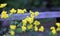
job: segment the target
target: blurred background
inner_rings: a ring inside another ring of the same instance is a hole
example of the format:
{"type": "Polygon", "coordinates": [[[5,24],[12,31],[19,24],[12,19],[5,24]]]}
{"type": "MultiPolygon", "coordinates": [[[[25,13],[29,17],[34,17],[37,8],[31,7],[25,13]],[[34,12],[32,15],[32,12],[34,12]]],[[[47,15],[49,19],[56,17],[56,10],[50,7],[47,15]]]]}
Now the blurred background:
{"type": "MultiPolygon", "coordinates": [[[[27,9],[28,13],[30,11],[28,10],[37,11],[38,9],[39,12],[52,11],[60,11],[60,0],[0,0],[0,4],[3,3],[7,3],[8,5],[4,8],[0,9],[0,14],[2,10],[7,10],[7,11],[11,9],[12,8],[19,9],[17,8],[23,9],[27,9]]],[[[60,18],[56,18],[57,20],[55,21],[60,22],[60,18]]],[[[49,19],[48,18],[48,20],[49,20],[49,19]]]]}
{"type": "MultiPolygon", "coordinates": [[[[27,9],[28,12],[29,12],[29,10],[36,11],[38,10],[39,12],[45,12],[45,11],[60,11],[60,0],[0,0],[0,5],[1,3],[7,3],[8,5],[5,8],[0,9],[0,13],[1,13],[1,11],[3,11],[3,10],[7,10],[7,11],[10,10],[11,8],[15,8],[16,9],[20,8],[20,9],[27,9]]],[[[42,24],[42,25],[45,25],[44,27],[46,27],[47,26],[49,29],[51,25],[57,27],[54,25],[56,22],[60,22],[60,18],[44,18],[44,19],[40,19],[41,22],[42,24]],[[49,27],[48,25],[50,25],[49,27]],[[48,24],[48,25],[47,24],[48,24]]],[[[8,24],[7,20],[5,23],[2,23],[3,21],[0,20],[0,29],[3,27],[4,28],[2,25],[2,24],[8,24]],[[7,23],[6,23],[7,22],[7,23]]],[[[2,31],[0,30],[0,32],[2,31]]],[[[4,29],[5,30],[5,29],[4,29]]],[[[7,30],[7,29],[6,30],[7,30]]],[[[1,34],[1,33],[0,33],[1,34]]],[[[3,34],[4,34],[4,33],[3,34]]]]}
{"type": "MultiPolygon", "coordinates": [[[[23,9],[27,9],[28,13],[30,11],[28,10],[37,11],[38,9],[39,12],[52,11],[60,11],[60,0],[0,0],[0,4],[3,3],[7,3],[8,5],[4,8],[0,9],[0,14],[2,10],[7,10],[7,11],[11,9],[12,8],[19,9],[17,8],[23,9]]],[[[56,18],[57,20],[55,21],[60,22],[60,18],[56,18]]]]}
{"type": "Polygon", "coordinates": [[[4,9],[4,10],[8,10],[12,8],[16,8],[14,9],[20,8],[22,9],[27,8],[25,9],[30,10],[37,11],[35,10],[42,11],[60,11],[60,0],[0,0],[0,3],[7,3],[8,4],[4,9]]]}
{"type": "MultiPolygon", "coordinates": [[[[0,0],[0,4],[3,3],[7,3],[8,4],[5,8],[1,9],[0,10],[0,14],[2,10],[7,10],[7,11],[11,9],[12,8],[19,9],[17,8],[24,9],[24,8],[27,9],[28,13],[30,11],[28,10],[37,11],[38,9],[39,12],[52,11],[60,11],[60,0],[0,0]]],[[[59,22],[60,20],[60,18],[57,18],[57,22],[59,22]]]]}

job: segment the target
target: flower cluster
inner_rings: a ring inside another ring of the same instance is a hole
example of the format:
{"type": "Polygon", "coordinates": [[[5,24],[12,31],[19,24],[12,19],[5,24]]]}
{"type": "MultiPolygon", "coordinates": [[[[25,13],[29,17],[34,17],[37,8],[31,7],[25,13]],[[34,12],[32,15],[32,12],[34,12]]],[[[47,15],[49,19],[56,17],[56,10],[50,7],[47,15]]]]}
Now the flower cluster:
{"type": "Polygon", "coordinates": [[[57,28],[56,30],[54,26],[53,26],[50,28],[53,35],[56,35],[59,30],[60,32],[60,23],[56,23],[57,28]]]}
{"type": "MultiPolygon", "coordinates": [[[[28,30],[31,30],[33,27],[34,31],[42,31],[43,32],[44,31],[44,27],[43,28],[42,27],[38,28],[38,26],[40,25],[40,22],[36,20],[34,21],[34,17],[39,15],[39,12],[37,11],[35,13],[34,12],[30,10],[30,16],[26,16],[26,18],[24,18],[21,22],[21,24],[19,25],[19,22],[17,26],[16,22],[14,22],[13,24],[10,25],[10,30],[9,31],[10,31],[10,34],[13,36],[14,36],[16,28],[17,29],[18,26],[20,27],[20,31],[22,31],[24,32],[28,30]],[[15,24],[14,23],[15,23],[15,24]],[[43,31],[42,30],[43,30],[43,31]]],[[[9,18],[9,15],[8,14],[14,15],[13,14],[23,14],[26,13],[27,11],[26,9],[18,9],[17,10],[13,8],[10,10],[9,13],[7,14],[7,11],[3,10],[1,14],[1,18],[6,19],[9,18]]],[[[17,20],[16,20],[17,21],[17,20]]]]}
{"type": "MultiPolygon", "coordinates": [[[[18,33],[22,32],[31,31],[39,32],[37,31],[41,32],[44,32],[44,28],[45,29],[43,25],[41,25],[41,22],[37,20],[35,20],[35,16],[38,16],[39,14],[39,12],[38,11],[32,12],[34,11],[30,10],[30,15],[29,16],[25,16],[27,17],[22,20],[18,20],[12,21],[9,27],[9,32],[11,36],[14,36],[16,32],[18,33]],[[39,26],[39,27],[38,28],[38,26],[39,26]]],[[[23,14],[27,12],[27,10],[25,9],[17,9],[17,10],[13,8],[11,9],[10,9],[9,13],[7,14],[7,11],[3,10],[1,14],[1,18],[5,19],[9,18],[9,15],[8,14],[14,15],[12,14],[23,14]]],[[[57,28],[56,30],[54,26],[50,27],[51,31],[53,35],[57,34],[58,31],[60,31],[60,23],[56,23],[57,28]]],[[[0,4],[0,8],[4,8],[7,4],[6,3],[4,4],[0,4]]]]}

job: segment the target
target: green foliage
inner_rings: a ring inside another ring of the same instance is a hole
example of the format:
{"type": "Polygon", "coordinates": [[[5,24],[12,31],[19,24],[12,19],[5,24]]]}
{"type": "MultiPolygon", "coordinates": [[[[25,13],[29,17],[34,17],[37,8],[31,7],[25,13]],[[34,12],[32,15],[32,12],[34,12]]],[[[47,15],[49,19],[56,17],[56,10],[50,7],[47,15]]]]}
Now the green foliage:
{"type": "Polygon", "coordinates": [[[17,33],[21,33],[22,31],[22,29],[20,28],[16,28],[15,32],[17,33]]]}
{"type": "MultiPolygon", "coordinates": [[[[40,6],[41,5],[41,3],[43,3],[43,1],[42,2],[40,0],[0,0],[1,2],[0,3],[8,3],[8,6],[6,7],[7,9],[9,8],[21,8],[24,7],[24,8],[27,8],[27,7],[32,7],[32,6],[40,6]],[[9,7],[7,8],[7,7],[9,7]]],[[[53,5],[53,6],[60,6],[60,0],[51,0],[51,5],[53,5]]],[[[49,2],[47,1],[47,2],[49,2]]]]}
{"type": "Polygon", "coordinates": [[[55,6],[60,6],[60,0],[52,0],[52,5],[55,6]]]}

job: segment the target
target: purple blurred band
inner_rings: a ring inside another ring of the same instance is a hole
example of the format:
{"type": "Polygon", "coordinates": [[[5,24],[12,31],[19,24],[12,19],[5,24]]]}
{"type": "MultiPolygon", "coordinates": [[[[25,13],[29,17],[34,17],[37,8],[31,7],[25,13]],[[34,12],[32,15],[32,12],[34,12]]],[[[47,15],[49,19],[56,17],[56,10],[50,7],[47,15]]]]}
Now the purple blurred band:
{"type": "MultiPolygon", "coordinates": [[[[35,17],[35,19],[40,18],[55,18],[60,17],[60,12],[55,12],[57,11],[53,12],[40,12],[39,15],[35,17]]],[[[30,13],[27,13],[23,14],[14,14],[12,18],[3,19],[1,17],[0,20],[21,20],[25,18],[25,17],[30,15],[30,13]]],[[[1,15],[0,14],[0,16],[1,16],[1,15]]]]}

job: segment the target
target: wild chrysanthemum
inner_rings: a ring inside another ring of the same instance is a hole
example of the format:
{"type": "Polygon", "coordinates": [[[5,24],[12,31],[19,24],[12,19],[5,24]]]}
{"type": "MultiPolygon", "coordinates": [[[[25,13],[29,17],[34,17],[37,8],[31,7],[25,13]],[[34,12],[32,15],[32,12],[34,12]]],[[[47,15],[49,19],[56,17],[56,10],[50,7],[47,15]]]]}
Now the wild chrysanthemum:
{"type": "Polygon", "coordinates": [[[17,9],[17,14],[24,14],[24,10],[20,9],[17,9]]]}
{"type": "Polygon", "coordinates": [[[35,13],[35,16],[38,16],[39,14],[39,12],[37,10],[35,13]]]}
{"type": "Polygon", "coordinates": [[[38,27],[36,26],[34,26],[34,31],[38,31],[38,27]]]}
{"type": "Polygon", "coordinates": [[[10,25],[10,29],[15,30],[16,29],[16,25],[10,25]]]}
{"type": "Polygon", "coordinates": [[[53,31],[52,29],[52,34],[55,35],[57,33],[55,29],[53,31]]]}
{"type": "Polygon", "coordinates": [[[26,20],[31,24],[32,22],[33,24],[34,18],[32,18],[28,16],[27,15],[26,20]]]}
{"type": "Polygon", "coordinates": [[[57,28],[56,31],[60,31],[60,23],[56,23],[57,28]]]}
{"type": "Polygon", "coordinates": [[[14,36],[15,32],[14,31],[10,31],[11,36],[14,36]]]}
{"type": "Polygon", "coordinates": [[[22,10],[25,12],[27,12],[27,10],[25,9],[22,10]]]}
{"type": "Polygon", "coordinates": [[[55,35],[57,33],[55,27],[53,26],[50,28],[53,35],[55,35]]]}
{"type": "Polygon", "coordinates": [[[7,3],[2,3],[4,4],[0,4],[0,8],[2,8],[6,7],[7,3]]]}
{"type": "Polygon", "coordinates": [[[30,9],[30,17],[33,18],[35,17],[34,11],[33,13],[30,9]]]}
{"type": "Polygon", "coordinates": [[[28,20],[24,19],[23,18],[22,23],[25,27],[27,23],[27,21],[28,20]]]}
{"type": "Polygon", "coordinates": [[[35,26],[40,25],[40,22],[36,20],[35,22],[34,20],[34,24],[35,26]]]}
{"type": "Polygon", "coordinates": [[[22,26],[22,31],[26,31],[26,26],[22,26]]]}
{"type": "Polygon", "coordinates": [[[56,28],[53,26],[49,28],[52,30],[56,28]]]}
{"type": "Polygon", "coordinates": [[[1,18],[8,18],[8,16],[7,11],[2,11],[1,16],[1,18]]]}
{"type": "Polygon", "coordinates": [[[13,7],[10,11],[10,14],[12,14],[16,13],[16,11],[13,7]]]}
{"type": "Polygon", "coordinates": [[[60,23],[56,23],[56,26],[60,27],[60,23]]]}
{"type": "Polygon", "coordinates": [[[27,27],[29,30],[32,29],[33,25],[31,24],[30,23],[27,27]]]}
{"type": "Polygon", "coordinates": [[[44,32],[44,27],[42,25],[39,29],[40,32],[44,32]]]}

